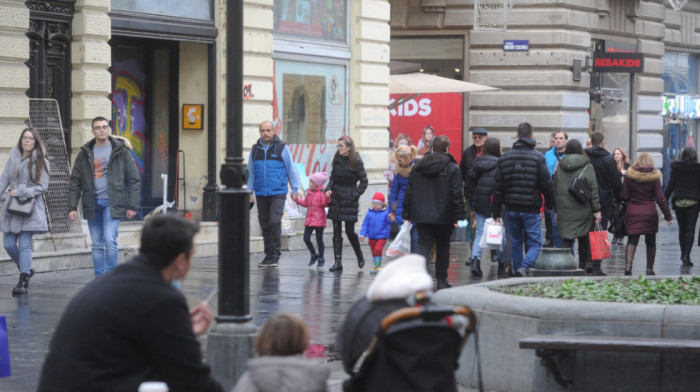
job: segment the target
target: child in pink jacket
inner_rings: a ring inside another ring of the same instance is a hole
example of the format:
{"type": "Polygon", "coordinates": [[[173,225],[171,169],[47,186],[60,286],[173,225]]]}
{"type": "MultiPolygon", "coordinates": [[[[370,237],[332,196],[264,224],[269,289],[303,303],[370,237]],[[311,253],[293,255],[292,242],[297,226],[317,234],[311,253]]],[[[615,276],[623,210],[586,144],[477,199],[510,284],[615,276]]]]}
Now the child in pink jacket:
{"type": "Polygon", "coordinates": [[[311,258],[308,267],[312,266],[318,261],[316,268],[320,269],[324,267],[325,262],[324,257],[324,250],[323,233],[327,223],[325,207],[329,206],[331,198],[326,196],[323,187],[328,178],[327,172],[319,172],[309,176],[309,189],[304,198],[300,197],[295,201],[300,205],[307,208],[303,239],[311,254],[311,258]],[[311,235],[314,230],[316,233],[316,238],[318,249],[318,254],[315,250],[311,240],[311,235]]]}

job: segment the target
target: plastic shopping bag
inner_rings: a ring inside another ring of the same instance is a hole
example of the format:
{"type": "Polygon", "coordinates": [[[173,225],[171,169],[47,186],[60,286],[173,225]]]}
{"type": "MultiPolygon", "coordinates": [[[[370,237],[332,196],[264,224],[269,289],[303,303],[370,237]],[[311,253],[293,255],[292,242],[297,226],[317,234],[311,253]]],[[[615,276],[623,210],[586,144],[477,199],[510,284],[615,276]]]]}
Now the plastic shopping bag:
{"type": "Polygon", "coordinates": [[[386,251],[386,256],[398,257],[410,253],[410,249],[411,237],[410,233],[411,229],[411,223],[407,222],[404,222],[401,227],[400,231],[395,238],[386,251]]]}
{"type": "Polygon", "coordinates": [[[490,249],[501,250],[503,241],[504,231],[504,227],[500,223],[493,222],[488,226],[488,230],[484,232],[481,237],[486,236],[486,244],[490,249]]]}
{"type": "Polygon", "coordinates": [[[602,230],[600,223],[596,223],[595,227],[595,231],[589,232],[589,239],[591,251],[591,260],[600,260],[610,258],[610,242],[608,241],[607,232],[602,230]]]}
{"type": "Polygon", "coordinates": [[[476,238],[475,241],[479,241],[479,244],[482,249],[487,248],[488,248],[487,241],[487,235],[484,235],[488,232],[490,225],[494,224],[494,220],[491,218],[489,218],[485,220],[483,230],[482,228],[482,233],[480,238],[476,238]]]}

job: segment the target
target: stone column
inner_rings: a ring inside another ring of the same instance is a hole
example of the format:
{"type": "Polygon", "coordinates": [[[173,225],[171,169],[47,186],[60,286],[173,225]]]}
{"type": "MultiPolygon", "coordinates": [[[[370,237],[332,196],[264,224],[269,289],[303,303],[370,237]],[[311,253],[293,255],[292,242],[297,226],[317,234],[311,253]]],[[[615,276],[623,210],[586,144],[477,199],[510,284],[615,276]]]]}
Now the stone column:
{"type": "Polygon", "coordinates": [[[77,152],[82,145],[93,137],[91,130],[91,119],[100,116],[111,119],[111,76],[108,70],[111,65],[111,48],[108,43],[111,36],[111,21],[108,15],[110,4],[110,0],[77,0],[75,6],[75,13],[72,26],[73,40],[71,48],[72,78],[72,136],[71,143],[73,151],[77,152]]]}
{"type": "Polygon", "coordinates": [[[0,140],[0,151],[5,158],[0,157],[0,165],[4,165],[10,148],[17,143],[20,132],[25,126],[24,122],[29,116],[29,101],[25,92],[30,87],[29,68],[24,64],[29,58],[29,40],[25,34],[29,28],[29,10],[24,4],[24,0],[0,0],[0,52],[3,58],[0,62],[0,140]]]}

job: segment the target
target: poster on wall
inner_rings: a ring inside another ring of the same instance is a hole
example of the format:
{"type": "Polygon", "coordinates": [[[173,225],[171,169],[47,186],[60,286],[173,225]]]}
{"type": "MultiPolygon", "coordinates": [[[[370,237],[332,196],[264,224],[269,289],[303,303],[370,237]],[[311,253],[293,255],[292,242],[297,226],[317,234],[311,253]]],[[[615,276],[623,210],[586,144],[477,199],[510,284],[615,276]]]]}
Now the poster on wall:
{"type": "MultiPolygon", "coordinates": [[[[404,133],[411,137],[413,144],[417,146],[422,136],[423,129],[430,124],[435,130],[436,136],[443,135],[447,136],[451,142],[450,153],[456,160],[458,164],[461,160],[463,139],[462,134],[463,114],[462,93],[435,93],[433,94],[422,94],[402,104],[390,111],[390,127],[391,139],[394,140],[399,133],[404,133]]],[[[402,94],[392,94],[389,99],[393,104],[402,94]]]]}
{"type": "Polygon", "coordinates": [[[346,41],[346,26],[347,0],[274,0],[274,32],[288,35],[342,42],[346,41]]]}
{"type": "Polygon", "coordinates": [[[273,122],[275,133],[289,145],[294,162],[304,169],[304,174],[308,176],[319,171],[330,171],[329,165],[335,153],[338,138],[346,133],[346,71],[344,66],[281,60],[276,60],[273,85],[273,122]]]}

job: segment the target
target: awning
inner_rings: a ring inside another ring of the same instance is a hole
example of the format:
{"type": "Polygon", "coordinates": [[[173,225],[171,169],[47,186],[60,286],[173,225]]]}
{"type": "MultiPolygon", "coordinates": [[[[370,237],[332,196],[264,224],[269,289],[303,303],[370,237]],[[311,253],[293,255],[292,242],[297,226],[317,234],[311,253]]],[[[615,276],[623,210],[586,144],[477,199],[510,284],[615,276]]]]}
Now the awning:
{"type": "Polygon", "coordinates": [[[432,93],[463,92],[486,91],[495,91],[500,90],[497,88],[438,76],[422,73],[408,73],[410,74],[390,75],[390,94],[409,94],[432,93]]]}

